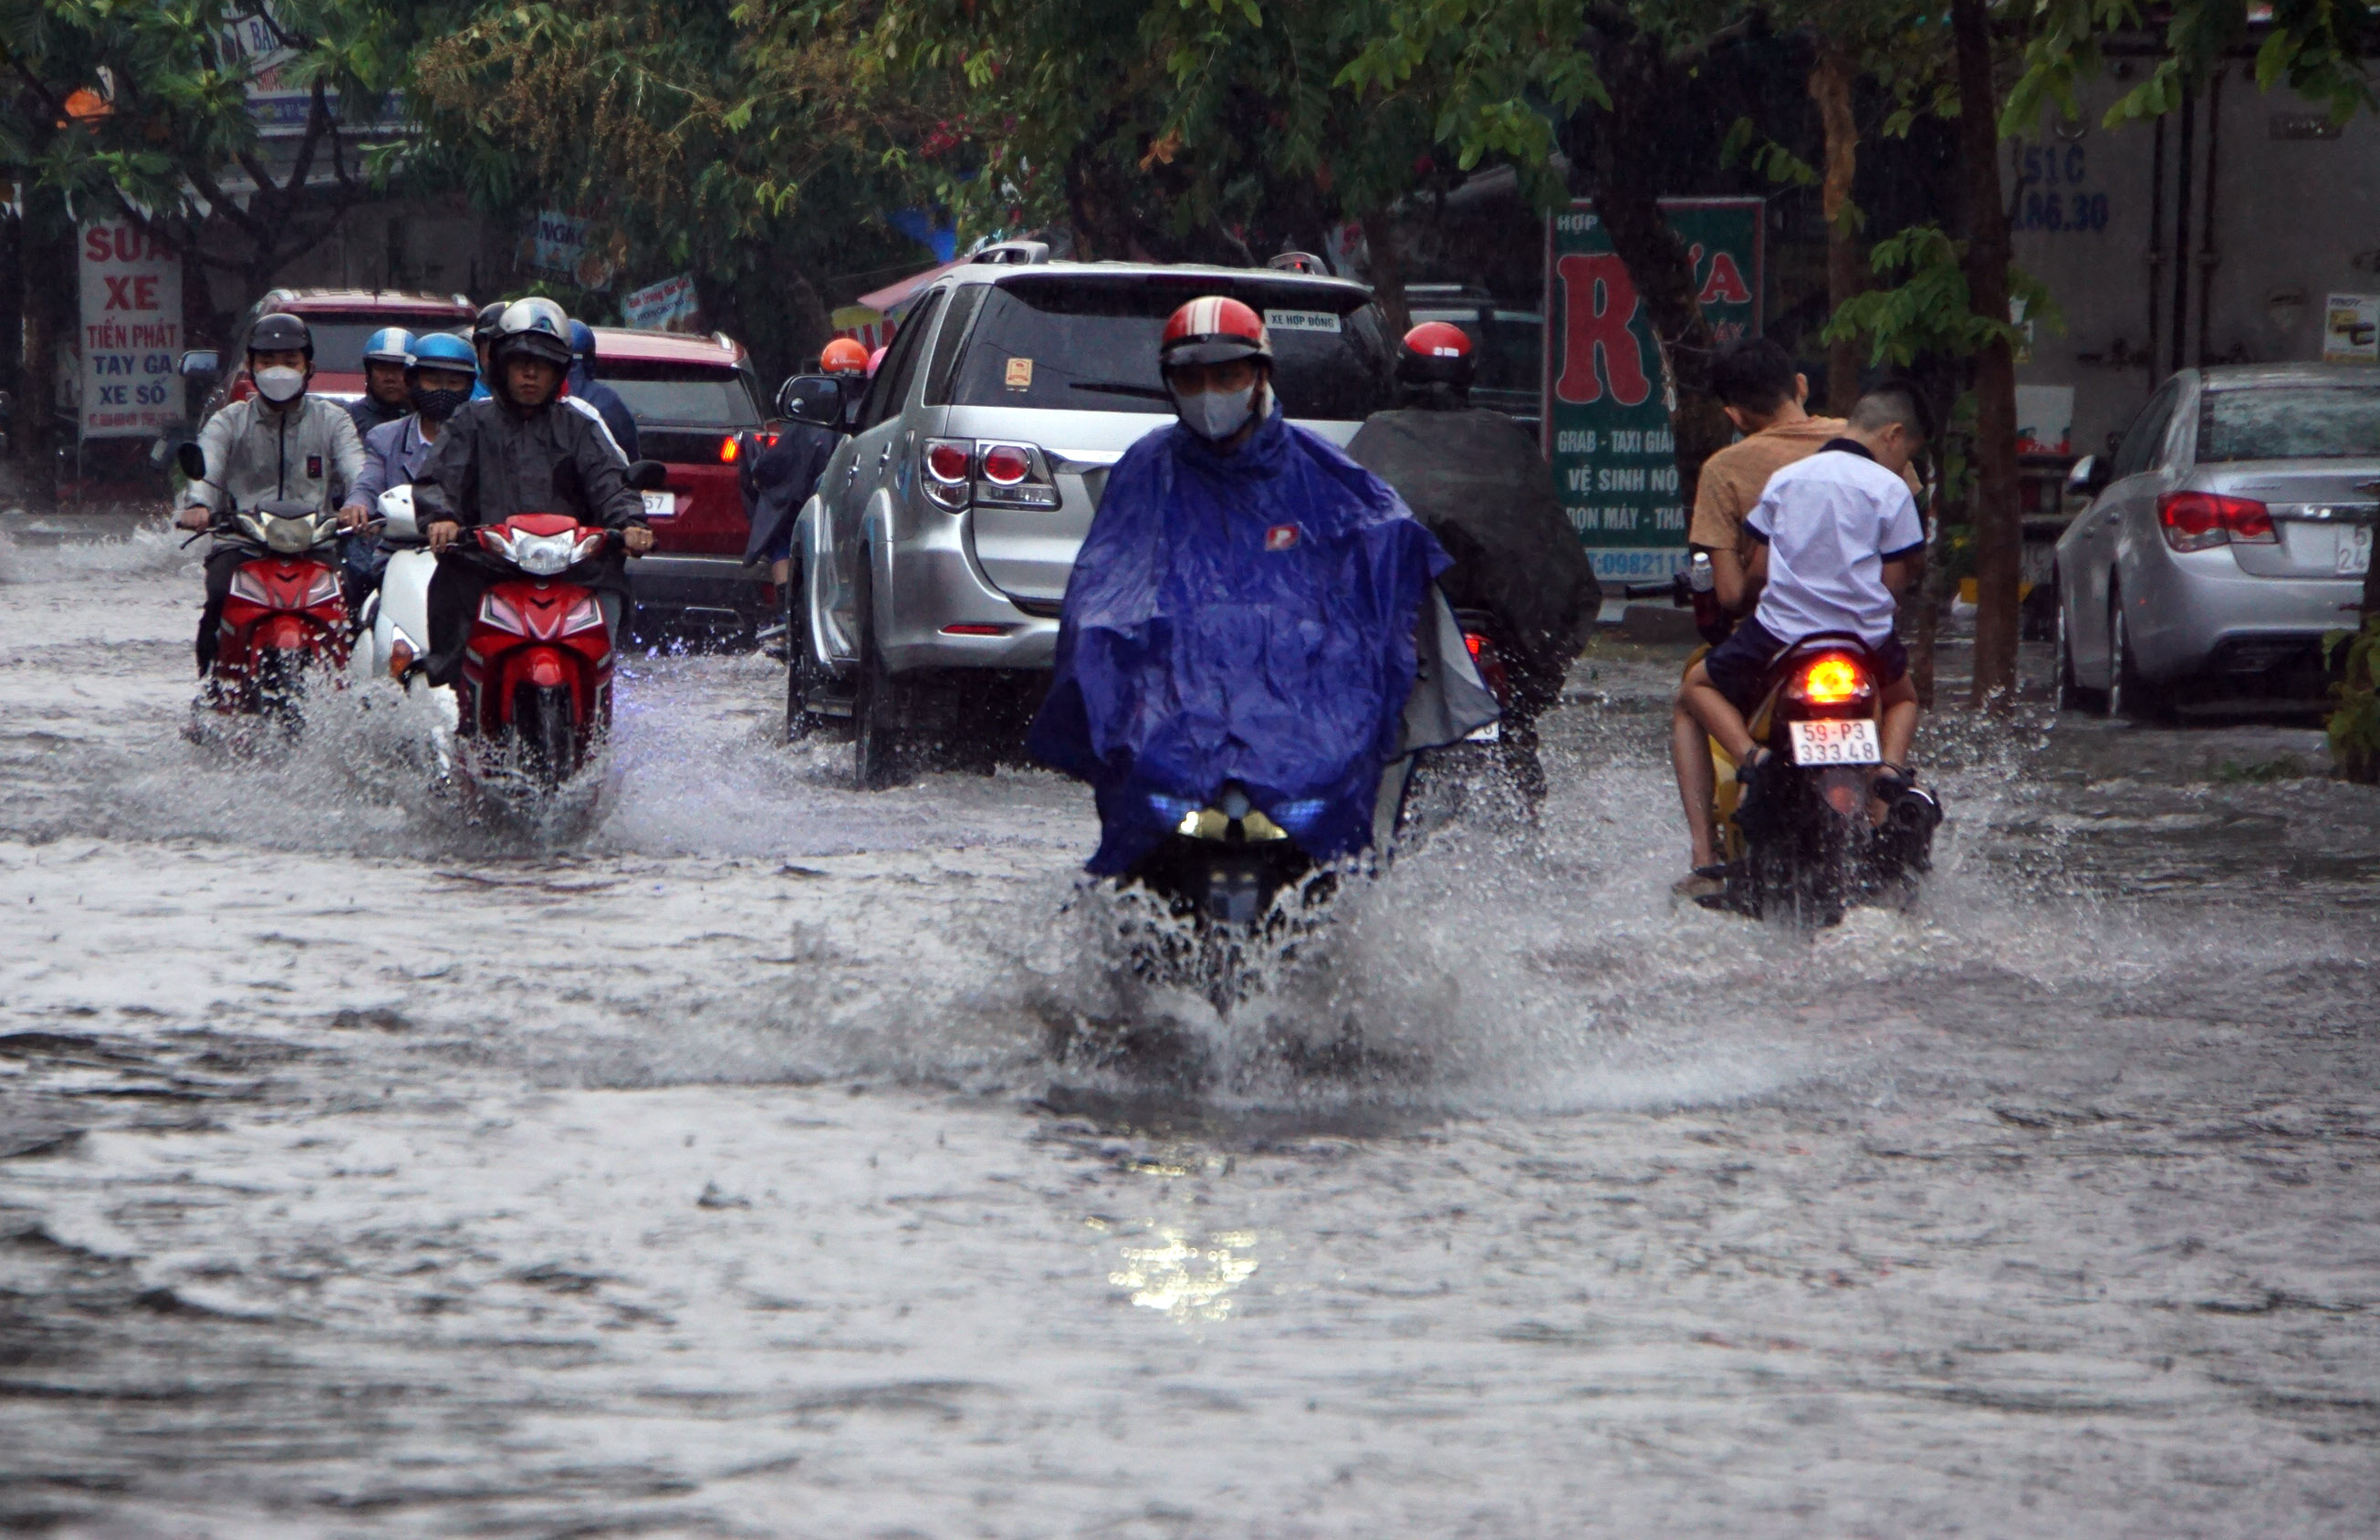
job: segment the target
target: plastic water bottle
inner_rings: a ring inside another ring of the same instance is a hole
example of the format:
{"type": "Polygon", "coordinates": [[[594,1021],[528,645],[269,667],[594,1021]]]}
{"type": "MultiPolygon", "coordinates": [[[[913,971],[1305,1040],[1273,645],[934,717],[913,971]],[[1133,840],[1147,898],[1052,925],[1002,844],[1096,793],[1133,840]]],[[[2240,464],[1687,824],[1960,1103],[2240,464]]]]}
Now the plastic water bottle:
{"type": "Polygon", "coordinates": [[[1709,553],[1697,550],[1693,554],[1684,578],[1698,633],[1714,646],[1724,639],[1732,628],[1716,595],[1715,573],[1709,553]]]}

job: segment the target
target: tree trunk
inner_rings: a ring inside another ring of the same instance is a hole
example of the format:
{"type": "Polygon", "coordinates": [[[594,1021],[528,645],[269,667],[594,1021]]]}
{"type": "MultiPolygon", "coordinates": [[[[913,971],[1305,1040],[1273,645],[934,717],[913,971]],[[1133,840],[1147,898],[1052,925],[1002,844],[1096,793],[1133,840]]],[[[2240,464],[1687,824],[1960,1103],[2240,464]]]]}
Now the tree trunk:
{"type": "Polygon", "coordinates": [[[1365,236],[1369,279],[1388,322],[1392,337],[1401,339],[1411,324],[1401,258],[1396,247],[1395,218],[1386,210],[1370,210],[1359,216],[1365,236]]]}
{"type": "Polygon", "coordinates": [[[73,228],[61,194],[49,188],[28,185],[23,193],[22,248],[24,353],[22,384],[17,412],[23,494],[43,507],[54,504],[56,493],[55,464],[59,446],[56,382],[60,362],[79,309],[73,228]]]}
{"type": "MultiPolygon", "coordinates": [[[[1824,172],[1821,189],[1822,210],[1828,225],[1828,273],[1829,312],[1838,312],[1865,288],[1865,274],[1852,198],[1860,145],[1852,93],[1858,68],[1848,51],[1833,41],[1821,41],[1817,61],[1808,79],[1808,92],[1819,110],[1824,132],[1824,172]]],[[[1859,393],[1860,339],[1847,335],[1829,344],[1825,406],[1831,415],[1845,415],[1859,393]]]]}
{"type": "Polygon", "coordinates": [[[1608,52],[1603,76],[1611,92],[1612,109],[1595,112],[1593,122],[1597,212],[1637,291],[1659,342],[1666,382],[1671,389],[1670,413],[1683,508],[1693,509],[1702,464],[1734,437],[1734,430],[1707,384],[1716,339],[1697,300],[1697,285],[1690,254],[1659,209],[1658,168],[1667,163],[1659,143],[1680,94],[1671,88],[1658,44],[1641,37],[1608,52]]]}
{"type": "MultiPolygon", "coordinates": [[[[1973,450],[1977,475],[1973,510],[1978,588],[1973,704],[1998,710],[2012,709],[2016,692],[2022,529],[2015,447],[2014,361],[2010,342],[1998,337],[1983,350],[1976,362],[1977,430],[1973,450]]],[[[1952,19],[1960,98],[1960,127],[1968,214],[1966,273],[1974,313],[1999,321],[2009,316],[2010,236],[1999,174],[1997,100],[1986,0],[1953,0],[1952,19]]]]}

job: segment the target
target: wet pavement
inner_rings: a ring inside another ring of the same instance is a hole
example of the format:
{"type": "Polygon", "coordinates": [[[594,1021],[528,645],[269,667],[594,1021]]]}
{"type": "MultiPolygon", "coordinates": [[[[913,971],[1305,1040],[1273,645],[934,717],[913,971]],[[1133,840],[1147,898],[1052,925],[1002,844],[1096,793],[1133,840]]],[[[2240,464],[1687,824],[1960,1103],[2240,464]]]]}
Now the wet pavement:
{"type": "Polygon", "coordinates": [[[196,569],[154,534],[95,543],[16,526],[0,552],[0,1528],[62,1536],[2362,1535],[2380,1527],[2379,797],[2325,779],[2320,734],[2291,721],[2143,730],[2032,705],[2012,725],[1945,715],[1920,740],[1951,816],[1921,906],[1809,938],[1670,905],[1682,851],[1663,737],[1681,649],[1600,644],[1548,728],[1552,794],[1541,828],[1440,840],[1346,901],[1327,940],[1229,1024],[1122,978],[1102,906],[1074,887],[1094,831],[1085,795],[1033,771],[856,794],[840,753],[776,744],[777,677],[757,658],[645,659],[622,680],[618,805],[576,848],[525,850],[467,827],[423,787],[409,716],[372,690],[337,700],[293,756],[237,761],[184,742],[196,569]],[[1081,1021],[1164,1016],[1199,1046],[1206,1071],[1060,1062],[1048,1043],[1081,1021]],[[1296,1046],[1354,1036],[1354,1067],[1321,1073],[1296,1046]]]}

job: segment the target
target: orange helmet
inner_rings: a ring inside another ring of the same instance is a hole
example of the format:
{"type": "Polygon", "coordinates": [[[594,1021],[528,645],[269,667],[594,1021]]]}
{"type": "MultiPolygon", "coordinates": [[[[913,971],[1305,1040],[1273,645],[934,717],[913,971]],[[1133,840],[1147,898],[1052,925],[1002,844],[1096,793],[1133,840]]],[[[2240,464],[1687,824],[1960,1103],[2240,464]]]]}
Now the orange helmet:
{"type": "Polygon", "coordinates": [[[1415,326],[1403,336],[1397,372],[1401,382],[1409,385],[1446,384],[1466,389],[1472,382],[1475,364],[1473,340],[1460,327],[1442,321],[1428,321],[1415,326]]]}
{"type": "Polygon", "coordinates": [[[828,344],[820,355],[820,367],[821,373],[865,373],[868,364],[868,352],[857,340],[848,337],[836,337],[828,344]]]}

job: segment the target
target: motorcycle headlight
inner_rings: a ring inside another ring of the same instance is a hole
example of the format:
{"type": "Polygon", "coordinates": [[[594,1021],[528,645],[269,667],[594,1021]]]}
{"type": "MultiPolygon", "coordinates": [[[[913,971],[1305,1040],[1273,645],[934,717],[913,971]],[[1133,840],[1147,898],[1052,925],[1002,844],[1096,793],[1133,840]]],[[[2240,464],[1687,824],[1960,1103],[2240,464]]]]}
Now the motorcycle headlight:
{"type": "Polygon", "coordinates": [[[577,559],[577,543],[569,534],[544,537],[518,536],[513,540],[510,554],[516,564],[534,576],[552,576],[567,570],[577,559]]]}
{"type": "Polygon", "coordinates": [[[315,523],[310,519],[268,517],[265,521],[265,542],[272,551],[283,554],[298,554],[311,550],[317,541],[315,523]]]}

